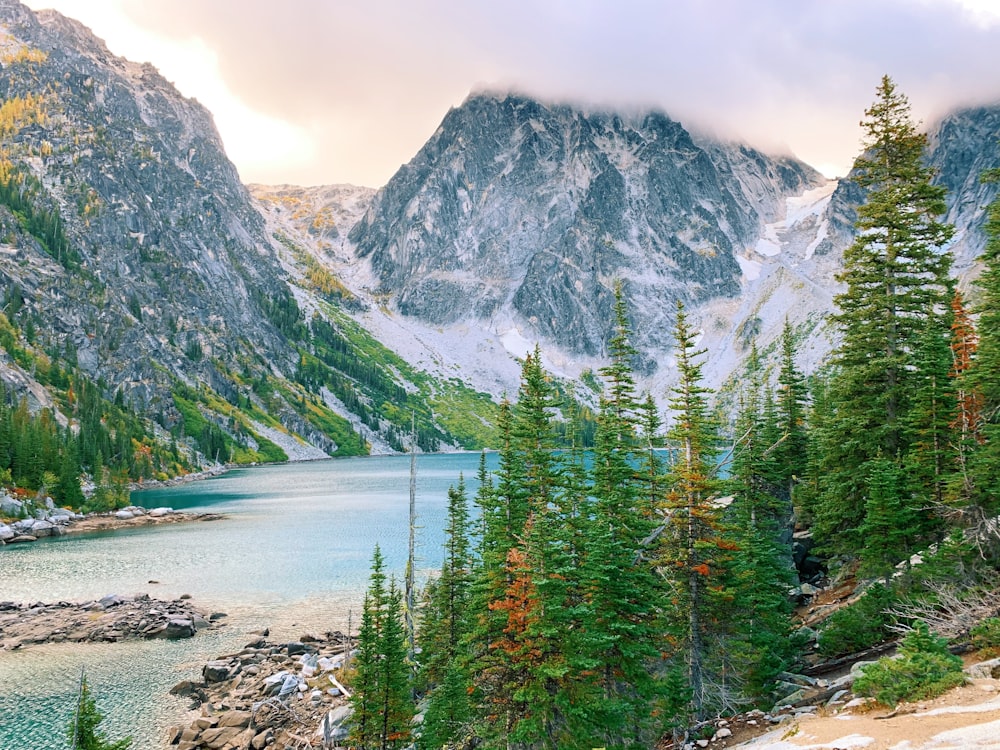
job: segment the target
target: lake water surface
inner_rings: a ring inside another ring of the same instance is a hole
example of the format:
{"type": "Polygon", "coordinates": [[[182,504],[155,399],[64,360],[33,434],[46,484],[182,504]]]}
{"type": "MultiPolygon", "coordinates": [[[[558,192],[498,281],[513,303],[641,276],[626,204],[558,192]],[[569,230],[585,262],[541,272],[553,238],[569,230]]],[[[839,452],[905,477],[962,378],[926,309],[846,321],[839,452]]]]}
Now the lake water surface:
{"type": "MultiPolygon", "coordinates": [[[[137,750],[162,748],[165,728],[182,720],[188,702],[172,698],[167,690],[180,680],[199,678],[202,662],[240,648],[254,629],[270,627],[272,641],[293,640],[305,633],[348,628],[349,612],[356,630],[374,544],[381,545],[388,571],[402,578],[408,541],[409,457],[397,456],[332,460],[235,470],[222,476],[181,486],[132,493],[137,505],[224,513],[224,520],[66,537],[0,549],[0,600],[28,601],[91,600],[110,594],[129,595],[143,593],[168,600],[188,593],[202,610],[227,612],[226,626],[181,642],[149,641],[112,644],[53,644],[0,653],[0,750],[62,748],[81,666],[85,668],[99,706],[107,716],[102,726],[113,739],[131,733],[137,750]]],[[[472,498],[479,454],[420,455],[417,460],[418,575],[437,568],[441,563],[447,489],[464,473],[472,498]]]]}

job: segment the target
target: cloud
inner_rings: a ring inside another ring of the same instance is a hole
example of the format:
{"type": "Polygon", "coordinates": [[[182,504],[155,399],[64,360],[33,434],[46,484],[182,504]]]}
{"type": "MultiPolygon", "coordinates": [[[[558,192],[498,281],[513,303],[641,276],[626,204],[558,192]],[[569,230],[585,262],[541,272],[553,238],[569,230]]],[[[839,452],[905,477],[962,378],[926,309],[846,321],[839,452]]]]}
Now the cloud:
{"type": "Polygon", "coordinates": [[[910,98],[916,118],[929,120],[958,105],[1000,100],[1000,19],[983,0],[838,0],[834,2],[706,0],[509,0],[503,3],[433,0],[417,3],[401,0],[267,0],[118,0],[114,5],[138,28],[178,43],[198,42],[214,52],[223,87],[252,113],[291,126],[307,146],[287,165],[287,180],[308,183],[348,181],[380,186],[426,142],[450,106],[458,105],[472,90],[511,88],[547,99],[610,107],[657,107],[690,126],[777,150],[783,148],[826,170],[844,172],[859,149],[859,122],[883,73],[889,73],[910,98]]]}

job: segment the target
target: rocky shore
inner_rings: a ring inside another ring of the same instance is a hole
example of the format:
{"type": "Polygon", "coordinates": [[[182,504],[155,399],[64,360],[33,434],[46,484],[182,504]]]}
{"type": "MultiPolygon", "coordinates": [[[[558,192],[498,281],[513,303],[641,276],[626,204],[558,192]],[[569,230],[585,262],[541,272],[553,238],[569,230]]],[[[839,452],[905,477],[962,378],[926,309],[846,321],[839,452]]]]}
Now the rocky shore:
{"type": "Polygon", "coordinates": [[[155,599],[145,593],[132,597],[109,595],[99,600],[80,603],[63,602],[53,603],[26,603],[0,602],[0,651],[12,651],[36,644],[64,642],[115,642],[133,638],[155,638],[176,639],[192,637],[198,631],[216,626],[226,615],[222,613],[207,614],[195,608],[188,598],[167,601],[155,599]]]}
{"type": "Polygon", "coordinates": [[[220,657],[203,665],[201,681],[183,681],[172,688],[172,694],[191,698],[191,709],[198,714],[188,725],[171,728],[168,738],[170,746],[179,750],[251,750],[338,746],[347,736],[347,722],[351,712],[346,691],[338,679],[350,652],[349,640],[340,632],[329,632],[321,636],[303,635],[295,642],[275,643],[267,640],[267,630],[238,652],[220,657]]]}
{"type": "Polygon", "coordinates": [[[0,520],[0,545],[34,542],[41,538],[62,536],[67,534],[100,531],[141,526],[147,526],[192,521],[211,521],[223,518],[222,514],[180,512],[168,507],[149,509],[133,506],[106,513],[81,514],[54,506],[49,498],[38,507],[31,507],[5,496],[0,501],[0,517],[19,518],[19,520],[6,522],[0,520]]]}

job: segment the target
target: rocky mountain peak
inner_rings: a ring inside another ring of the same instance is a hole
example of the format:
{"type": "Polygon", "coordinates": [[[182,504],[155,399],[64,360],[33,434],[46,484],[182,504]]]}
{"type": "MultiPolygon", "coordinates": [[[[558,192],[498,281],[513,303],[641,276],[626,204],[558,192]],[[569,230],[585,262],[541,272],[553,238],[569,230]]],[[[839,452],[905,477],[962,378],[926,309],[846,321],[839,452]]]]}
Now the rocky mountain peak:
{"type": "Polygon", "coordinates": [[[739,294],[741,273],[736,257],[783,208],[783,198],[823,182],[816,171],[790,158],[774,159],[746,146],[715,143],[700,146],[683,126],[660,111],[627,116],[608,112],[588,112],[566,105],[550,105],[519,95],[476,94],[448,113],[425,147],[380,190],[350,236],[360,256],[369,258],[381,289],[399,312],[438,325],[465,320],[486,321],[495,327],[515,327],[572,352],[593,356],[603,352],[609,332],[611,289],[620,278],[634,309],[646,311],[635,321],[641,344],[659,348],[669,335],[673,298],[692,302],[739,294]]]}

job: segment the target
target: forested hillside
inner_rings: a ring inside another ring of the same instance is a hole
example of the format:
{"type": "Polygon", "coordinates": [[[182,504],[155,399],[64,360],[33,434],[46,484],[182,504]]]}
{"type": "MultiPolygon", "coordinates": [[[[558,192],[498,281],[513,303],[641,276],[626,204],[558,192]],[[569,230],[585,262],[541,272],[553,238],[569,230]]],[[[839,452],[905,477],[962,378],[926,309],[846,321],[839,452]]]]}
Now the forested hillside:
{"type": "Polygon", "coordinates": [[[949,275],[951,226],[941,221],[946,197],[924,161],[926,137],[913,126],[906,98],[886,76],[865,116],[865,151],[855,164],[854,179],[867,195],[857,214],[858,235],[845,256],[844,290],[836,299],[840,342],[823,370],[807,378],[795,365],[795,332],[786,326],[776,373],[752,356],[740,385],[738,414],[716,414],[701,368],[706,356],[681,304],[677,304],[674,353],[679,374],[665,415],[636,390],[630,325],[620,290],[593,451],[555,451],[554,409],[560,404],[535,353],[525,360],[517,400],[502,405],[500,467],[493,475],[481,469],[474,524],[462,481],[450,493],[448,533],[440,575],[428,585],[415,634],[404,628],[402,597],[376,549],[356,665],[352,743],[357,747],[423,747],[651,748],[664,737],[685,738],[705,720],[755,706],[769,708],[797,689],[782,677],[821,658],[849,655],[912,629],[896,662],[885,662],[856,683],[855,692],[893,702],[961,683],[960,664],[928,629],[958,641],[990,642],[999,559],[1000,443],[1000,199],[991,205],[976,306],[969,308],[949,275]],[[828,577],[856,581],[859,597],[827,619],[818,633],[795,624],[792,593],[802,596],[791,544],[791,529],[810,529],[828,577]],[[407,652],[418,667],[414,678],[405,662],[407,652]]]}
{"type": "Polygon", "coordinates": [[[109,470],[119,483],[170,476],[217,464],[295,460],[407,450],[414,441],[419,450],[478,448],[489,444],[496,420],[497,403],[456,379],[439,379],[405,363],[348,317],[351,301],[337,295],[336,279],[319,266],[300,273],[301,253],[294,240],[268,226],[225,154],[209,114],[199,103],[184,98],[152,68],[115,57],[83,26],[54,12],[35,13],[13,0],[0,1],[0,275],[3,307],[0,374],[9,408],[42,431],[53,431],[52,446],[77,442],[73,455],[48,455],[43,472],[13,462],[11,479],[23,492],[45,490],[64,500],[47,475],[73,463],[85,487],[109,470]]]}

